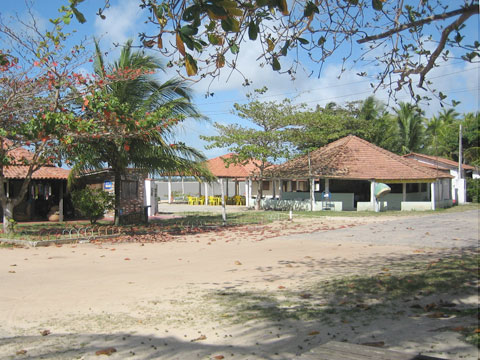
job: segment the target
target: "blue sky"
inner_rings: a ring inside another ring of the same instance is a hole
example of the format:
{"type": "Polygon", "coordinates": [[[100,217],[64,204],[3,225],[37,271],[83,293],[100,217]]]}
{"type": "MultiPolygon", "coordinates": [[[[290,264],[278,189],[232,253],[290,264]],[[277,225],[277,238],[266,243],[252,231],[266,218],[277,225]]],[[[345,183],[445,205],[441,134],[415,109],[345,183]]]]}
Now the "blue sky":
{"type": "MultiPolygon", "coordinates": [[[[316,66],[305,61],[305,70],[300,68],[295,81],[291,81],[289,75],[279,75],[268,66],[261,68],[254,61],[258,54],[259,43],[249,42],[247,46],[242,44],[238,64],[242,72],[253,84],[248,87],[241,86],[244,80],[241,74],[224,71],[219,79],[206,79],[192,85],[196,93],[194,101],[202,113],[210,118],[209,122],[200,122],[186,119],[176,138],[203,151],[209,159],[226,153],[226,149],[204,150],[205,143],[199,139],[199,135],[215,135],[214,122],[243,124],[245,122],[231,114],[234,102],[246,102],[246,94],[256,88],[266,86],[270,89],[265,96],[265,100],[279,100],[286,97],[291,98],[296,102],[304,102],[313,107],[331,102],[342,104],[348,101],[362,100],[371,95],[370,79],[360,78],[355,74],[361,71],[366,71],[365,67],[348,68],[339,80],[341,65],[339,59],[344,55],[340,52],[325,64],[321,76],[309,75],[316,66]],[[216,94],[212,97],[204,98],[207,90],[216,94]]],[[[119,53],[113,44],[122,43],[131,38],[138,42],[137,33],[148,30],[144,22],[147,14],[138,7],[139,0],[110,0],[111,6],[105,13],[107,20],[102,20],[95,14],[103,4],[103,0],[86,0],[78,6],[87,18],[87,23],[81,25],[72,20],[73,27],[78,30],[76,35],[77,39],[84,37],[91,39],[95,36],[100,39],[102,49],[108,51],[112,59],[119,53]]],[[[460,101],[457,112],[479,111],[479,65],[466,63],[458,60],[453,60],[433,70],[429,76],[435,88],[460,101]]],[[[57,16],[57,9],[68,0],[37,0],[32,7],[40,24],[48,26],[48,19],[57,16]]],[[[15,13],[25,17],[25,5],[23,1],[7,1],[3,0],[0,14],[5,19],[15,13]]],[[[478,16],[473,16],[468,23],[469,35],[478,41],[479,27],[478,16]]],[[[428,117],[441,110],[440,104],[434,100],[423,107],[428,117]]],[[[388,98],[385,91],[379,90],[374,96],[387,102],[388,98]]],[[[401,101],[410,101],[409,95],[405,93],[397,95],[401,101]]],[[[163,75],[165,79],[176,74],[170,70],[163,75]]],[[[396,106],[391,100],[389,105],[396,106]]]]}

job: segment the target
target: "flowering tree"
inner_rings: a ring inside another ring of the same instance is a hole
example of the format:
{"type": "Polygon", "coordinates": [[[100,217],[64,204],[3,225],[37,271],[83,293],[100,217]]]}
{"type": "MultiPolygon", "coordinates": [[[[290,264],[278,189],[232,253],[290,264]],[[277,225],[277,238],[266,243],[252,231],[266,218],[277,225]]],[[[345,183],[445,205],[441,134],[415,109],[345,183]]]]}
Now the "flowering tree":
{"type": "Polygon", "coordinates": [[[2,40],[0,44],[0,203],[3,209],[3,227],[5,232],[12,232],[13,209],[25,198],[33,173],[43,165],[61,163],[63,154],[57,148],[59,142],[69,134],[75,134],[83,124],[76,122],[75,114],[71,110],[71,104],[82,92],[94,85],[93,81],[74,71],[78,66],[87,60],[84,55],[84,47],[82,43],[67,49],[63,43],[70,36],[66,28],[73,14],[68,8],[61,8],[58,18],[50,20],[49,30],[41,32],[30,9],[27,22],[18,17],[13,20],[14,26],[9,25],[5,18],[0,18],[0,32],[2,40]],[[11,197],[5,192],[7,180],[5,176],[5,169],[13,166],[22,166],[24,178],[19,193],[11,197]]]}

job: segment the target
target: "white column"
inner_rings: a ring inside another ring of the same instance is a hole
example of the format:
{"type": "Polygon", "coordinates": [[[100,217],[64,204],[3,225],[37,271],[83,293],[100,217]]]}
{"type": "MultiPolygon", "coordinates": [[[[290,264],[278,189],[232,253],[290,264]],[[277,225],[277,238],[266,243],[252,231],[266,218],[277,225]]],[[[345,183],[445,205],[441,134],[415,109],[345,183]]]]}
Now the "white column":
{"type": "Polygon", "coordinates": [[[147,211],[148,211],[148,215],[151,216],[152,214],[152,202],[151,191],[152,181],[148,179],[145,180],[145,184],[144,205],[146,206],[150,206],[147,211]]]}
{"type": "Polygon", "coordinates": [[[404,183],[402,185],[402,201],[404,201],[405,203],[406,199],[406,189],[407,185],[408,184],[404,183]]]}
{"type": "Polygon", "coordinates": [[[311,211],[315,211],[315,202],[314,191],[315,181],[312,177],[310,180],[310,203],[311,211]]]}
{"type": "Polygon", "coordinates": [[[249,180],[247,179],[245,179],[245,190],[246,206],[248,207],[250,205],[249,196],[249,180]]]}
{"type": "Polygon", "coordinates": [[[371,180],[371,190],[370,188],[371,193],[370,200],[372,208],[372,210],[376,212],[377,210],[376,200],[375,195],[375,181],[373,180],[371,180]]]}
{"type": "Polygon", "coordinates": [[[279,188],[278,186],[279,192],[279,200],[282,200],[283,196],[283,180],[279,179],[278,184],[279,188]]]}
{"type": "Polygon", "coordinates": [[[205,189],[205,205],[208,205],[208,183],[206,182],[204,183],[205,189]]]}
{"type": "Polygon", "coordinates": [[[185,194],[184,182],[184,178],[182,175],[181,179],[182,193],[183,197],[185,194]]]}
{"type": "Polygon", "coordinates": [[[224,180],[222,179],[220,179],[221,195],[222,213],[223,225],[226,225],[226,212],[225,195],[224,184],[224,180]]]}
{"type": "Polygon", "coordinates": [[[325,178],[325,190],[323,190],[327,193],[328,193],[330,192],[329,187],[329,179],[327,178],[325,178]]]}
{"type": "Polygon", "coordinates": [[[276,197],[276,180],[274,179],[270,180],[272,181],[272,198],[275,199],[276,197]]]}
{"type": "Polygon", "coordinates": [[[436,209],[435,198],[435,182],[432,182],[430,187],[430,191],[431,205],[432,210],[434,210],[436,209]]]}
{"type": "Polygon", "coordinates": [[[228,178],[225,178],[226,186],[225,184],[226,188],[226,195],[228,198],[229,194],[228,183],[228,178]]]}
{"type": "Polygon", "coordinates": [[[172,202],[172,189],[171,176],[169,176],[168,179],[168,188],[167,192],[168,196],[168,203],[171,204],[172,202]]]}

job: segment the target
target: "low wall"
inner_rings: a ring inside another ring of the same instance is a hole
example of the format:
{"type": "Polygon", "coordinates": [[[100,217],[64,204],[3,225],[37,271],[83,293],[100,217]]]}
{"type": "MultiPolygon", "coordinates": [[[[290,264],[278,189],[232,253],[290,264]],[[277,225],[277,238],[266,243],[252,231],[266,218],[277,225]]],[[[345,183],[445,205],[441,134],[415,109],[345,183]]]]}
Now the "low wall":
{"type": "MultiPolygon", "coordinates": [[[[310,211],[310,199],[302,200],[293,200],[263,199],[262,202],[262,208],[265,210],[269,210],[286,211],[290,210],[297,211],[310,211]]],[[[332,201],[328,203],[333,206],[328,210],[333,211],[343,211],[343,203],[336,201],[332,201]]],[[[315,211],[321,211],[323,204],[321,201],[315,201],[314,207],[315,211]]],[[[255,200],[252,201],[254,207],[254,203],[255,205],[255,200]]]]}
{"type": "MultiPolygon", "coordinates": [[[[331,195],[329,203],[334,203],[334,211],[340,211],[344,210],[347,211],[354,211],[354,193],[331,193],[331,195]]],[[[282,201],[286,200],[299,201],[306,201],[310,204],[310,192],[282,192],[282,201]]],[[[316,192],[314,196],[316,203],[316,209],[321,210],[322,208],[322,193],[316,192]]]]}
{"type": "Polygon", "coordinates": [[[423,211],[430,210],[432,209],[432,205],[430,201],[417,201],[411,202],[407,201],[403,202],[402,200],[401,206],[401,210],[404,211],[423,211]]]}

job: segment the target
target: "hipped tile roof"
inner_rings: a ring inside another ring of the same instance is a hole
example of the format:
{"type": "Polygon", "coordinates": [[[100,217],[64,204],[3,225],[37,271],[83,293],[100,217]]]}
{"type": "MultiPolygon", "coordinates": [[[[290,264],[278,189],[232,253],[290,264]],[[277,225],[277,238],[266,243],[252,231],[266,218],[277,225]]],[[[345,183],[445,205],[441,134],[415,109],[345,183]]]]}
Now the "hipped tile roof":
{"type": "MultiPolygon", "coordinates": [[[[456,162],[452,160],[441,157],[434,156],[416,153],[410,153],[406,155],[404,155],[404,157],[416,160],[420,162],[422,160],[428,160],[440,165],[448,166],[450,168],[458,168],[458,162],[456,162]]],[[[462,164],[463,171],[464,170],[472,170],[476,169],[472,166],[467,164],[462,164]]]]}
{"type": "MultiPolygon", "coordinates": [[[[70,170],[65,169],[52,166],[44,166],[35,171],[32,175],[32,179],[40,180],[41,179],[63,180],[67,180],[70,172],[70,170]]],[[[23,179],[26,177],[28,170],[28,166],[18,165],[14,166],[5,167],[4,172],[5,178],[10,179],[23,179]]]]}
{"type": "Polygon", "coordinates": [[[211,173],[215,176],[219,178],[237,178],[242,179],[247,178],[254,173],[258,169],[255,165],[255,161],[251,160],[244,164],[227,164],[224,160],[230,159],[234,156],[233,152],[225,155],[214,158],[207,161],[207,166],[211,173]]]}
{"type": "MultiPolygon", "coordinates": [[[[29,166],[21,165],[25,163],[21,160],[33,160],[33,154],[22,146],[8,151],[8,155],[14,159],[13,163],[17,164],[19,165],[8,166],[4,168],[4,176],[8,179],[24,179],[28,172],[29,166]]],[[[70,170],[56,167],[52,165],[48,164],[35,171],[32,175],[32,179],[40,180],[41,179],[67,180],[70,172],[70,170]]],[[[11,141],[5,141],[5,143],[11,144],[11,141]]]]}
{"type": "Polygon", "coordinates": [[[295,179],[306,178],[310,177],[355,180],[404,181],[420,180],[431,181],[437,178],[452,177],[444,172],[420,166],[416,161],[408,159],[390,152],[353,135],[349,135],[314,151],[307,155],[294,159],[276,167],[272,170],[267,172],[268,176],[295,179]],[[310,158],[310,172],[309,169],[309,156],[310,158]]]}

